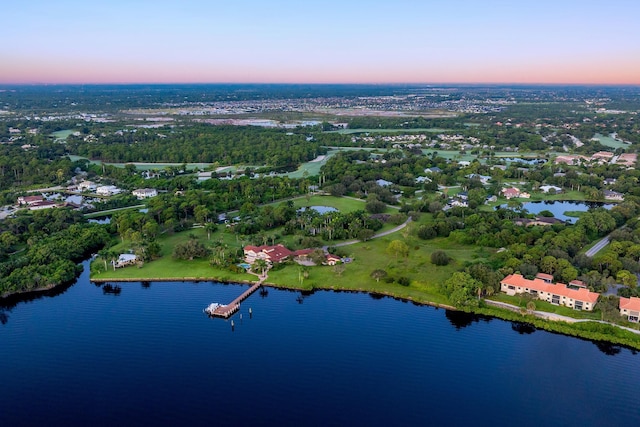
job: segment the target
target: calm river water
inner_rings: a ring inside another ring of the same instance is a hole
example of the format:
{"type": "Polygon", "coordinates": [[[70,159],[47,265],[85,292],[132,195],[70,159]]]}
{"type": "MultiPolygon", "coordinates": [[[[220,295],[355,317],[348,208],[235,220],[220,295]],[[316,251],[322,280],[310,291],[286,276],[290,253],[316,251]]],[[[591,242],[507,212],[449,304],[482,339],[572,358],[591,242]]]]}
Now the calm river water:
{"type": "Polygon", "coordinates": [[[267,288],[268,295],[255,294],[242,303],[241,316],[235,314],[233,331],[229,321],[208,318],[202,311],[210,302],[229,302],[247,286],[206,283],[123,283],[119,294],[109,293],[89,282],[86,271],[76,284],[59,294],[13,303],[0,308],[0,426],[37,425],[323,425],[503,425],[615,426],[640,422],[637,388],[640,383],[640,356],[630,350],[539,331],[511,322],[481,318],[358,293],[317,292],[310,295],[267,288]]]}

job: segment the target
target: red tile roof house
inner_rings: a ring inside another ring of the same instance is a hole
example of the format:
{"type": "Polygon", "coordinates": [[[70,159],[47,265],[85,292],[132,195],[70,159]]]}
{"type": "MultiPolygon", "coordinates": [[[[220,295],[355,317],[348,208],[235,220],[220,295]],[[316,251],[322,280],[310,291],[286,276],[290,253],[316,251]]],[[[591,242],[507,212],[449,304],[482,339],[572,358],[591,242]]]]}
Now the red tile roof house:
{"type": "Polygon", "coordinates": [[[331,266],[335,265],[342,260],[341,259],[341,258],[335,255],[330,254],[326,254],[325,259],[326,257],[326,264],[331,266]]]}
{"type": "Polygon", "coordinates": [[[508,199],[519,197],[521,193],[519,189],[515,188],[505,188],[501,190],[502,195],[508,199]]]}
{"type": "Polygon", "coordinates": [[[245,262],[252,264],[258,259],[263,259],[270,263],[279,263],[293,256],[293,252],[281,244],[273,246],[264,245],[262,246],[255,246],[249,245],[244,247],[245,262]]]}
{"type": "Polygon", "coordinates": [[[531,280],[525,278],[519,274],[512,274],[501,280],[501,291],[513,296],[518,293],[528,293],[540,299],[556,305],[563,305],[578,310],[592,311],[594,307],[600,295],[600,294],[592,292],[585,288],[575,289],[570,288],[561,283],[548,283],[538,278],[531,280]]]}
{"type": "Polygon", "coordinates": [[[44,201],[43,196],[39,195],[37,196],[21,196],[17,198],[17,201],[19,205],[32,205],[36,203],[44,201]]]}
{"type": "Polygon", "coordinates": [[[621,297],[619,305],[620,311],[620,316],[627,316],[628,320],[632,322],[639,322],[640,316],[640,298],[634,297],[627,298],[621,297]]]}

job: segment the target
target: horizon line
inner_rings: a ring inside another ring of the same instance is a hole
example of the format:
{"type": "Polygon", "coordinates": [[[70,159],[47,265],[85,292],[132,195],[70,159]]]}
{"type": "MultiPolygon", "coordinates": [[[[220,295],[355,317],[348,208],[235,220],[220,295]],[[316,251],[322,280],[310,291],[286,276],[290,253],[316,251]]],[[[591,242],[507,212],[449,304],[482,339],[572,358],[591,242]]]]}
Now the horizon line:
{"type": "Polygon", "coordinates": [[[604,83],[598,82],[594,83],[576,82],[233,82],[229,81],[173,82],[133,81],[131,82],[0,82],[0,86],[77,86],[88,85],[93,86],[110,85],[115,86],[138,85],[300,85],[327,86],[332,85],[345,86],[349,85],[390,86],[410,85],[421,86],[476,86],[480,85],[487,86],[594,86],[627,87],[631,86],[640,87],[640,82],[636,83],[604,83]]]}

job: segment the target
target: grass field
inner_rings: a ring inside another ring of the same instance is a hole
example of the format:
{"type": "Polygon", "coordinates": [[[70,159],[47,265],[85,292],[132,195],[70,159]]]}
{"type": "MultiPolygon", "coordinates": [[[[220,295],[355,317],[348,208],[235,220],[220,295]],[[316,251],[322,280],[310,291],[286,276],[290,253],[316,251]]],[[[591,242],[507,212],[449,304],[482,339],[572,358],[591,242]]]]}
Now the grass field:
{"type": "Polygon", "coordinates": [[[615,139],[610,136],[605,136],[601,134],[597,133],[594,136],[594,138],[597,138],[602,145],[615,149],[620,148],[626,149],[630,147],[630,144],[627,144],[621,141],[615,139]]]}
{"type": "MultiPolygon", "coordinates": [[[[425,303],[448,304],[447,298],[440,293],[438,286],[454,272],[462,268],[465,262],[481,258],[485,255],[480,248],[455,244],[447,239],[420,240],[410,235],[405,237],[401,231],[380,238],[340,248],[354,261],[345,265],[344,271],[340,272],[329,266],[310,267],[308,278],[300,280],[300,266],[295,264],[271,271],[267,282],[277,286],[306,289],[321,288],[364,291],[389,295],[425,303]],[[369,276],[375,269],[384,269],[394,280],[404,276],[410,280],[410,286],[401,286],[394,281],[387,283],[384,279],[377,282],[369,276]],[[406,258],[387,253],[388,244],[395,239],[405,241],[411,249],[406,258]],[[449,265],[439,267],[430,263],[431,252],[442,248],[454,259],[449,265]]],[[[206,245],[208,241],[204,229],[193,229],[184,232],[161,236],[158,240],[162,249],[161,258],[147,263],[140,267],[132,266],[114,270],[109,265],[105,272],[104,260],[97,258],[92,265],[92,279],[111,280],[125,279],[150,280],[156,279],[246,281],[255,280],[253,275],[235,273],[210,266],[208,259],[188,261],[174,259],[171,255],[176,245],[187,240],[192,233],[206,245]]],[[[308,206],[317,205],[332,206],[344,212],[362,208],[363,201],[327,196],[314,196],[310,200],[302,199],[295,200],[296,206],[308,206]]],[[[246,242],[223,226],[211,236],[211,241],[223,241],[230,249],[241,248],[246,242]]],[[[129,242],[124,241],[112,248],[115,252],[126,253],[131,247],[129,242]]],[[[277,233],[276,229],[269,233],[277,233]]]]}
{"type": "Polygon", "coordinates": [[[307,176],[315,176],[319,175],[321,167],[333,156],[340,151],[349,151],[366,150],[371,151],[378,150],[381,152],[385,152],[389,150],[382,148],[380,149],[372,148],[350,147],[334,147],[329,149],[327,153],[323,159],[319,161],[312,161],[304,163],[295,171],[281,175],[287,176],[290,178],[303,178],[305,175],[305,171],[307,176]]]}

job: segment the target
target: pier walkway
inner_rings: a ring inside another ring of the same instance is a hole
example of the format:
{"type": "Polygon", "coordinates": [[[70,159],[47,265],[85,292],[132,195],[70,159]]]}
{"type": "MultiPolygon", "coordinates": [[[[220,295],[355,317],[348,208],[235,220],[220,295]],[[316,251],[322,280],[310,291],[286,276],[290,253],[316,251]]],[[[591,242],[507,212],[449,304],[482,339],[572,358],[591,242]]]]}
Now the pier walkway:
{"type": "Polygon", "coordinates": [[[216,317],[221,317],[227,319],[239,310],[241,302],[247,298],[257,290],[262,284],[267,277],[266,273],[265,275],[260,275],[258,281],[230,303],[227,305],[219,306],[213,311],[212,315],[216,317]]]}

